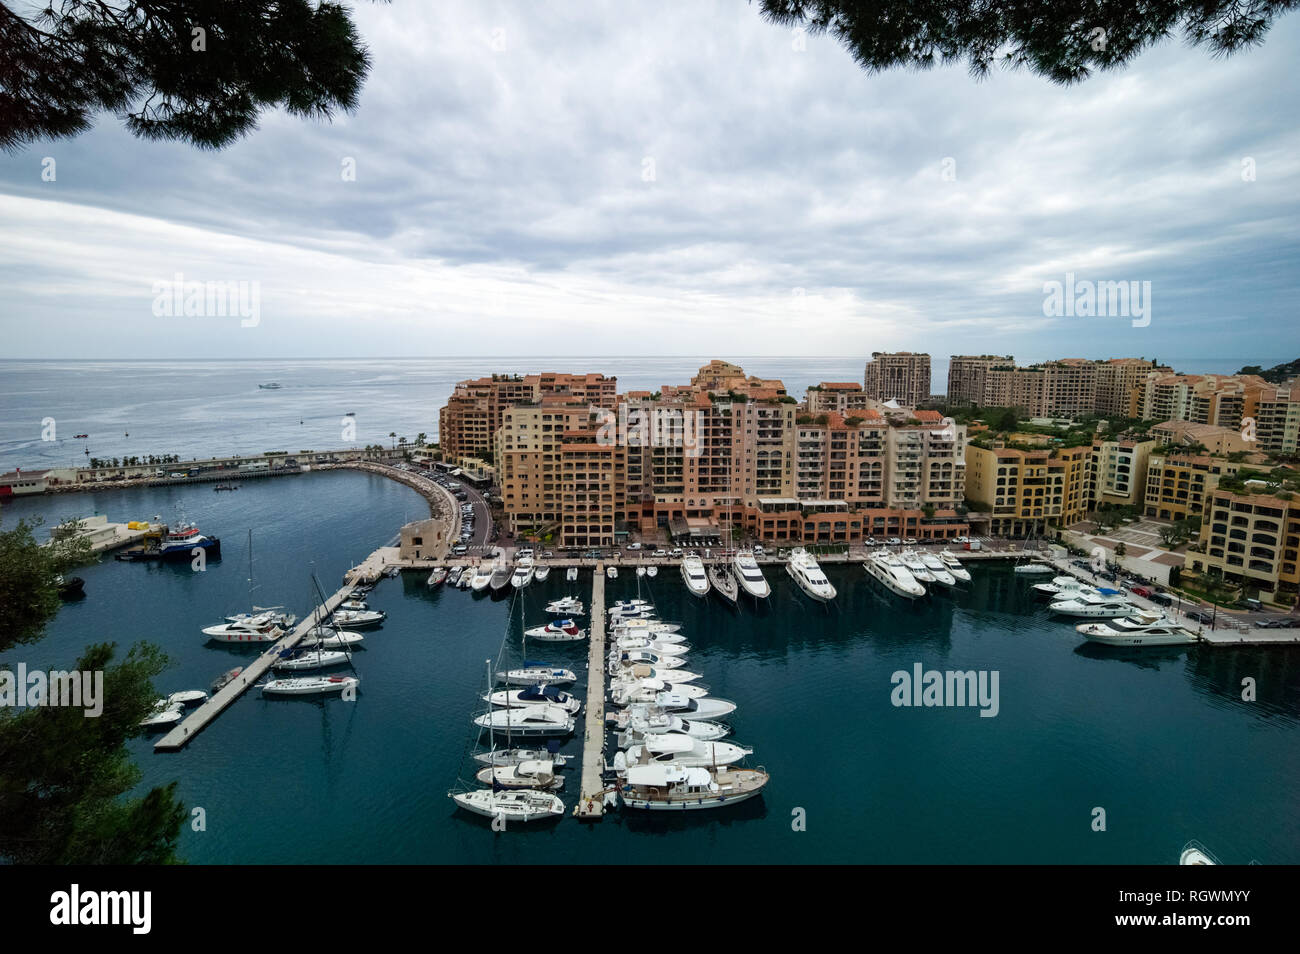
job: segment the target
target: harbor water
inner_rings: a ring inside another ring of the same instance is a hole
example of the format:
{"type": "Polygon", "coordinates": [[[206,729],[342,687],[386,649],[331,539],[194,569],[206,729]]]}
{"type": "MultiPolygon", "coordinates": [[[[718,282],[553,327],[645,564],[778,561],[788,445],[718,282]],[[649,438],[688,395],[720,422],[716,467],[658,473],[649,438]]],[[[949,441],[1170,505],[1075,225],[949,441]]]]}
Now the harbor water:
{"type": "MultiPolygon", "coordinates": [[[[505,599],[426,585],[422,572],[380,582],[368,600],[389,615],[354,659],[362,681],[358,700],[269,700],[249,691],[180,753],[154,754],[150,736],[130,745],[148,786],[175,779],[187,808],[204,808],[206,831],[183,830],[179,854],[191,863],[802,863],[1175,863],[1183,843],[1196,837],[1227,862],[1300,863],[1300,824],[1293,807],[1300,780],[1300,657],[1286,649],[1115,651],[1084,645],[1070,624],[1052,620],[1008,566],[972,564],[973,583],[910,604],[890,595],[854,564],[825,566],[839,596],[830,606],[809,601],[779,567],[764,568],[774,593],[762,606],[691,597],[672,566],[640,582],[627,568],[607,586],[607,598],[649,597],[665,619],[680,621],[691,646],[688,665],[716,695],[738,702],[730,740],[755,748],[749,763],[772,773],[763,797],[730,808],[668,816],[613,812],[594,825],[569,818],[494,834],[486,820],[456,811],[446,793],[470,777],[471,716],[483,708],[484,666],[508,639],[506,662],[545,661],[586,674],[586,643],[520,645],[520,624],[541,625],[546,601],[571,592],[590,601],[591,574],[567,584],[561,571],[505,599]],[[891,702],[894,672],[980,670],[998,673],[998,715],[982,718],[978,707],[898,707],[891,702]],[[1255,682],[1254,700],[1242,699],[1245,679],[1255,682]],[[1105,811],[1105,831],[1094,830],[1097,808],[1105,811]]],[[[200,574],[183,565],[101,563],[83,570],[86,598],[64,606],[43,641],[7,653],[2,662],[65,669],[91,641],[161,644],[173,665],[156,683],[160,691],[201,688],[257,650],[207,644],[198,630],[254,603],[309,612],[313,571],[328,594],[343,573],[428,508],[411,489],[372,474],[338,471],[247,483],[229,494],[201,485],[25,499],[4,507],[4,527],[24,515],[57,520],[102,509],[112,520],[188,518],[223,541],[223,556],[200,574]],[[252,527],[255,589],[249,594],[247,538],[252,527]]],[[[582,728],[561,750],[573,758],[561,796],[570,808],[577,796],[582,728]]]]}

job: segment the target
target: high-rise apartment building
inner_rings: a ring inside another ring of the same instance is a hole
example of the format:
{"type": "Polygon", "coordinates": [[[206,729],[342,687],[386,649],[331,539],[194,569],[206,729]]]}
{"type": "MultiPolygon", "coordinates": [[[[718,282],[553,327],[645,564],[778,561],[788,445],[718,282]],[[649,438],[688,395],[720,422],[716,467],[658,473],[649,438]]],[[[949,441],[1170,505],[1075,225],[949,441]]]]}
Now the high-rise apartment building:
{"type": "Polygon", "coordinates": [[[1047,450],[1024,450],[1004,447],[990,449],[968,444],[966,451],[966,496],[970,505],[990,513],[990,533],[996,536],[1028,536],[1043,533],[1049,523],[1065,527],[1084,518],[1090,504],[1088,484],[1092,448],[1085,446],[1047,450]]]}
{"type": "Polygon", "coordinates": [[[1206,503],[1222,477],[1237,473],[1241,465],[1221,458],[1199,455],[1172,454],[1168,455],[1153,454],[1149,457],[1144,502],[1144,515],[1163,520],[1178,520],[1203,515],[1206,503]]]}
{"type": "Polygon", "coordinates": [[[1283,596],[1294,602],[1300,585],[1300,513],[1297,502],[1264,493],[1236,493],[1221,487],[1210,492],[1203,519],[1198,552],[1188,553],[1186,569],[1192,573],[1222,580],[1245,588],[1247,596],[1283,596]]]}
{"type": "Polygon", "coordinates": [[[984,405],[988,372],[994,368],[1014,368],[1015,364],[1014,357],[1010,355],[1002,356],[981,355],[975,356],[954,355],[950,357],[946,400],[949,405],[984,405]]]}
{"type": "Polygon", "coordinates": [[[908,407],[917,407],[929,401],[931,381],[931,363],[929,354],[905,352],[893,353],[873,352],[871,360],[865,366],[863,389],[868,398],[879,401],[893,401],[908,407]]]}

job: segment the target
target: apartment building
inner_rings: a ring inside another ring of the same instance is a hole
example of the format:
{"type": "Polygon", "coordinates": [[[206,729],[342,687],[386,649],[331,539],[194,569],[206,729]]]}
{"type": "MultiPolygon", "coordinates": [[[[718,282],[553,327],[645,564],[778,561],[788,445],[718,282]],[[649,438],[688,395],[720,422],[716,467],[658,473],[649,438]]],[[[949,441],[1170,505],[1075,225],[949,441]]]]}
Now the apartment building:
{"type": "Polygon", "coordinates": [[[1178,520],[1203,515],[1206,503],[1223,476],[1237,473],[1241,465],[1218,457],[1176,454],[1166,455],[1152,454],[1148,461],[1144,506],[1145,516],[1166,520],[1178,520]]]}
{"type": "Polygon", "coordinates": [[[496,471],[506,523],[511,533],[546,533],[558,528],[562,519],[562,438],[566,432],[578,430],[590,423],[591,413],[589,406],[562,395],[545,395],[540,404],[527,404],[506,408],[495,438],[496,471]]]}
{"type": "Polygon", "coordinates": [[[1239,494],[1220,488],[1210,492],[1202,525],[1199,543],[1202,551],[1188,553],[1186,569],[1194,574],[1222,579],[1232,584],[1246,587],[1247,595],[1274,597],[1281,595],[1289,602],[1294,600],[1300,585],[1300,509],[1295,501],[1264,493],[1239,494]]]}
{"type": "Polygon", "coordinates": [[[612,547],[618,544],[624,524],[625,478],[624,447],[619,443],[610,444],[600,436],[598,427],[587,427],[565,432],[561,439],[561,523],[559,545],[566,548],[612,547]]]}
{"type": "Polygon", "coordinates": [[[931,381],[931,362],[929,354],[905,352],[893,353],[873,352],[871,360],[865,366],[863,390],[868,398],[879,401],[893,401],[909,407],[917,407],[929,401],[931,381]]]}
{"type": "Polygon", "coordinates": [[[1044,532],[1048,523],[1065,526],[1083,519],[1090,505],[1089,482],[1091,448],[1085,446],[1061,449],[1025,450],[1004,447],[988,449],[969,444],[966,448],[966,497],[970,505],[990,513],[989,532],[996,536],[1027,536],[1044,532]]]}
{"type": "Polygon", "coordinates": [[[946,400],[948,404],[984,405],[988,372],[994,368],[1015,368],[1015,361],[1012,355],[1000,356],[983,355],[977,356],[955,355],[950,357],[946,400]]]}
{"type": "Polygon", "coordinates": [[[1143,381],[1152,370],[1152,362],[1142,358],[1120,358],[1095,362],[1095,398],[1093,402],[1094,413],[1120,418],[1130,418],[1137,417],[1138,402],[1143,381]]]}
{"type": "Polygon", "coordinates": [[[824,382],[808,387],[803,407],[807,414],[815,415],[837,413],[846,417],[864,411],[870,406],[871,400],[861,386],[855,382],[824,382]]]}
{"type": "Polygon", "coordinates": [[[1189,375],[1152,372],[1146,375],[1142,384],[1138,416],[1145,420],[1177,420],[1240,429],[1245,410],[1248,389],[1268,388],[1267,382],[1255,375],[1189,375]]]}
{"type": "Polygon", "coordinates": [[[1093,507],[1103,503],[1119,506],[1133,506],[1141,508],[1144,504],[1150,453],[1157,444],[1155,440],[1094,441],[1089,462],[1088,496],[1093,507]]]}
{"type": "Polygon", "coordinates": [[[562,394],[574,400],[599,407],[614,408],[617,398],[617,379],[601,374],[542,373],[526,375],[497,375],[458,382],[448,402],[439,410],[439,443],[445,459],[482,456],[493,452],[496,433],[501,426],[506,409],[523,404],[538,403],[544,394],[562,394]]]}
{"type": "Polygon", "coordinates": [[[1170,419],[1152,427],[1149,434],[1165,443],[1189,447],[1202,446],[1207,454],[1225,456],[1236,452],[1256,450],[1260,445],[1245,440],[1239,429],[1170,419]]]}
{"type": "Polygon", "coordinates": [[[1300,385],[1291,382],[1283,386],[1253,386],[1246,389],[1245,394],[1244,416],[1255,422],[1252,436],[1256,439],[1252,444],[1257,449],[1295,455],[1300,447],[1300,385]]]}

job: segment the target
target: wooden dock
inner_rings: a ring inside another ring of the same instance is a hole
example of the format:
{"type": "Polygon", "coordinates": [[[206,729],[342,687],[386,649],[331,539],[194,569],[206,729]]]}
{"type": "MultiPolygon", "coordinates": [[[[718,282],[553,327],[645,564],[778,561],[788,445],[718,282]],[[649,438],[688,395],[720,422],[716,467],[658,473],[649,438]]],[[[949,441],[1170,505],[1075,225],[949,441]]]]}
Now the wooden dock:
{"type": "Polygon", "coordinates": [[[603,817],[604,787],[603,779],[606,730],[605,719],[605,572],[603,564],[596,564],[590,608],[589,657],[585,726],[581,775],[581,796],[572,813],[579,819],[598,820],[603,817]]]}
{"type": "MultiPolygon", "coordinates": [[[[243,669],[239,675],[191,713],[154,744],[155,752],[176,751],[181,749],[249,688],[271,669],[281,651],[295,647],[316,624],[317,614],[313,612],[303,619],[288,633],[243,669]]],[[[348,583],[326,599],[324,613],[333,612],[351,593],[354,584],[348,583]]],[[[364,565],[369,565],[383,550],[371,555],[364,565]]]]}

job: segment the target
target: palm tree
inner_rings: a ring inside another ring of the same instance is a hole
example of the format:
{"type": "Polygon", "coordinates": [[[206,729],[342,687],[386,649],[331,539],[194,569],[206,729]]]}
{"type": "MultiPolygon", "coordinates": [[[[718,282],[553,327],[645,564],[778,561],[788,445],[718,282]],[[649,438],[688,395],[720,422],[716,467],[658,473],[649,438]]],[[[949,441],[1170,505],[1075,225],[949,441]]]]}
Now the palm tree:
{"type": "MultiPolygon", "coordinates": [[[[395,440],[397,436],[396,432],[390,432],[389,437],[395,441],[395,440]]],[[[395,443],[394,445],[394,450],[395,448],[395,443]]]]}
{"type": "Polygon", "coordinates": [[[424,446],[427,440],[427,436],[425,432],[421,432],[417,434],[416,442],[418,446],[424,446]]]}

